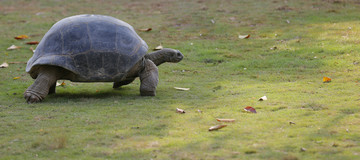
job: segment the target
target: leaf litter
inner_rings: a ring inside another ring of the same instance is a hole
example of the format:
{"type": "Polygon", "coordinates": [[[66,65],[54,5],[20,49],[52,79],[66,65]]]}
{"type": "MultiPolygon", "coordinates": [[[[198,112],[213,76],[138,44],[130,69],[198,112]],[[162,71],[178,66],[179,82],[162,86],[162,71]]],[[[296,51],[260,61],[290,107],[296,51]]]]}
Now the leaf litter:
{"type": "Polygon", "coordinates": [[[11,45],[11,46],[7,48],[7,50],[11,50],[20,49],[21,47],[13,45],[11,45]]]}
{"type": "Polygon", "coordinates": [[[177,90],[183,91],[187,91],[191,89],[189,88],[185,88],[177,87],[173,87],[177,90]]]}
{"type": "Polygon", "coordinates": [[[6,68],[10,65],[9,64],[5,62],[1,64],[0,67],[1,68],[6,68]]]}
{"type": "Polygon", "coordinates": [[[221,129],[227,126],[228,125],[215,125],[217,126],[213,126],[209,128],[209,131],[212,131],[221,129]]]}
{"type": "Polygon", "coordinates": [[[253,107],[249,106],[248,106],[243,109],[247,112],[257,113],[255,109],[253,107]]]}

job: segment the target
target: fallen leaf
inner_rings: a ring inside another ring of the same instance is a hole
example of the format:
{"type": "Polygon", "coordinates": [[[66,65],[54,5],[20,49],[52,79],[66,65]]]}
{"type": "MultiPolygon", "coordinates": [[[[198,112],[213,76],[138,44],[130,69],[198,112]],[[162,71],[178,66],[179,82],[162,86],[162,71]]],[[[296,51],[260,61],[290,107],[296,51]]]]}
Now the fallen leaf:
{"type": "Polygon", "coordinates": [[[250,36],[250,34],[246,35],[239,35],[238,38],[241,39],[248,39],[250,36]]]}
{"type": "Polygon", "coordinates": [[[253,107],[249,106],[245,107],[244,110],[248,112],[257,113],[255,109],[253,107]]]}
{"type": "Polygon", "coordinates": [[[29,41],[31,42],[27,42],[26,44],[31,45],[36,45],[40,43],[37,41],[29,41]]]}
{"type": "Polygon", "coordinates": [[[331,82],[331,78],[327,77],[323,77],[323,82],[326,83],[330,83],[331,82]]]}
{"type": "Polygon", "coordinates": [[[264,96],[260,98],[259,97],[259,101],[264,101],[268,99],[266,98],[268,97],[264,96]]]}
{"type": "Polygon", "coordinates": [[[27,62],[9,62],[9,64],[27,64],[27,62]]]}
{"type": "Polygon", "coordinates": [[[295,125],[297,123],[290,121],[289,124],[291,125],[295,125]]]}
{"type": "Polygon", "coordinates": [[[0,68],[7,68],[9,66],[8,63],[4,62],[4,63],[0,65],[0,68]]]}
{"type": "Polygon", "coordinates": [[[182,113],[180,114],[185,113],[185,111],[181,109],[177,108],[176,107],[176,112],[178,113],[182,113]]]}
{"type": "Polygon", "coordinates": [[[163,48],[163,47],[160,43],[160,45],[154,48],[154,50],[162,50],[163,48]]]}
{"type": "Polygon", "coordinates": [[[144,32],[148,32],[152,30],[152,28],[145,28],[143,29],[138,29],[139,31],[144,32]]]}
{"type": "Polygon", "coordinates": [[[6,49],[9,50],[13,50],[21,48],[21,47],[13,45],[12,45],[8,48],[6,49]]]}
{"type": "Polygon", "coordinates": [[[21,39],[25,39],[30,38],[26,35],[20,35],[13,38],[20,40],[21,39]]]}
{"type": "Polygon", "coordinates": [[[187,91],[191,89],[189,88],[184,88],[178,87],[174,87],[175,89],[183,91],[187,91]]]}
{"type": "Polygon", "coordinates": [[[218,130],[227,126],[228,125],[216,125],[218,126],[213,126],[209,128],[209,132],[210,131],[218,130]]]}
{"type": "Polygon", "coordinates": [[[216,119],[217,121],[222,122],[235,122],[235,119],[216,119]]]}
{"type": "Polygon", "coordinates": [[[13,79],[15,80],[21,78],[19,77],[14,77],[13,79]]]}
{"type": "Polygon", "coordinates": [[[34,53],[35,51],[32,47],[28,48],[34,53]]]}
{"type": "Polygon", "coordinates": [[[66,84],[64,80],[62,83],[58,83],[57,81],[56,86],[65,86],[66,84]]]}

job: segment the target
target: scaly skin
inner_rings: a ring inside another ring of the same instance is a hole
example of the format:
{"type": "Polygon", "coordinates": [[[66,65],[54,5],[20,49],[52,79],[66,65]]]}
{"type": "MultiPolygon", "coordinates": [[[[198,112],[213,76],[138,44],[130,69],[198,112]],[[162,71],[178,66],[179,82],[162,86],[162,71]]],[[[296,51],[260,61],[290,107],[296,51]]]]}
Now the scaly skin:
{"type": "Polygon", "coordinates": [[[139,75],[141,83],[140,88],[140,92],[141,96],[155,96],[156,94],[156,88],[159,80],[158,77],[158,69],[154,63],[151,60],[147,59],[144,61],[145,68],[141,73],[140,71],[140,75],[139,75]]]}
{"type": "MultiPolygon", "coordinates": [[[[39,73],[34,83],[25,91],[24,96],[28,104],[33,103],[39,102],[41,101],[48,95],[50,87],[51,87],[56,83],[57,79],[61,78],[61,76],[65,73],[60,67],[48,66],[41,66],[38,71],[39,73]]],[[[52,91],[56,92],[54,87],[52,91]]]]}

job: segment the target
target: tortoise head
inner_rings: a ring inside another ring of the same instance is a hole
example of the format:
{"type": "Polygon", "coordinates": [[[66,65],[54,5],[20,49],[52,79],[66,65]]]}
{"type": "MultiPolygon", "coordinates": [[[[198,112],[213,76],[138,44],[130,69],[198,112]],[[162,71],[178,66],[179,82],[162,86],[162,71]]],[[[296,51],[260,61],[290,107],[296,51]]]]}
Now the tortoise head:
{"type": "Polygon", "coordinates": [[[167,62],[170,62],[175,63],[180,62],[183,58],[184,57],[182,53],[178,50],[168,48],[165,48],[161,50],[164,52],[164,56],[167,58],[165,58],[167,62]]]}
{"type": "Polygon", "coordinates": [[[145,55],[145,58],[149,59],[154,62],[157,66],[163,63],[168,62],[176,63],[181,61],[183,58],[184,57],[182,53],[178,50],[176,50],[168,48],[164,48],[164,49],[159,50],[145,55]]]}

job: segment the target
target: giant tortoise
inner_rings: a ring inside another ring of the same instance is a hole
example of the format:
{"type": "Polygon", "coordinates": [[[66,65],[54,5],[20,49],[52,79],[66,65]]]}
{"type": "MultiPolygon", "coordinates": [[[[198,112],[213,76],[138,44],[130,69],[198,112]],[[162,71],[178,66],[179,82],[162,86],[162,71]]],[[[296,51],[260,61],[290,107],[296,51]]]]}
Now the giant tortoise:
{"type": "Polygon", "coordinates": [[[143,96],[155,96],[158,82],[158,70],[157,66],[165,62],[180,62],[183,58],[183,54],[177,50],[167,48],[147,54],[148,46],[137,34],[133,28],[127,23],[113,17],[101,15],[75,15],[61,20],[52,26],[42,39],[36,49],[34,54],[27,63],[26,70],[35,81],[24,93],[24,97],[28,103],[41,102],[48,94],[55,93],[56,81],[61,79],[76,82],[114,82],[113,88],[117,88],[130,83],[137,77],[141,77],[140,94],[143,96]]]}

